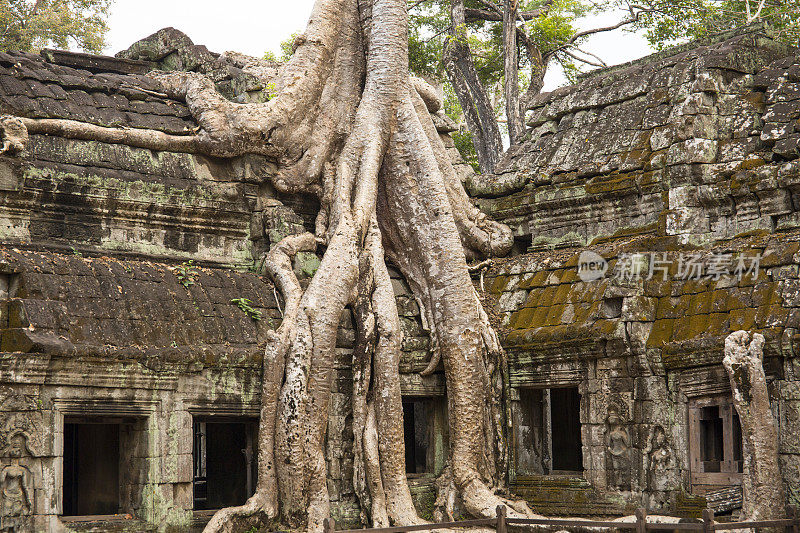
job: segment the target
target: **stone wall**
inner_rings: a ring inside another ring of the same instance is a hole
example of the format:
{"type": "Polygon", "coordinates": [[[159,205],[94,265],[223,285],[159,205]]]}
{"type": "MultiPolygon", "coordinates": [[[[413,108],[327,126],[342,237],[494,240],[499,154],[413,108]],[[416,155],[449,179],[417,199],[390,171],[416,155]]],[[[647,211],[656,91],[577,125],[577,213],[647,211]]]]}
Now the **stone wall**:
{"type": "Polygon", "coordinates": [[[538,96],[528,113],[528,138],[508,151],[497,168],[495,179],[468,184],[483,208],[512,226],[523,253],[495,265],[487,279],[487,289],[496,299],[509,359],[516,454],[528,461],[530,431],[521,418],[523,391],[573,386],[581,393],[581,437],[584,472],[576,476],[510,474],[512,487],[543,513],[611,514],[643,504],[653,511],[695,515],[707,504],[722,513],[739,507],[741,473],[708,472],[696,462],[698,416],[705,406],[729,414],[730,383],[721,364],[725,336],[735,330],[761,331],[766,337],[765,364],[780,432],[780,458],[790,503],[797,503],[798,459],[794,435],[799,420],[798,385],[798,211],[800,104],[800,60],[796,49],[772,41],[763,27],[756,26],[706,43],[698,43],[590,75],[578,84],[538,96]],[[591,261],[607,269],[585,280],[578,269],[591,261]],[[757,273],[737,277],[737,266],[750,266],[760,257],[757,273]]]}
{"type": "MultiPolygon", "coordinates": [[[[23,531],[54,531],[63,512],[64,428],[67,420],[112,420],[120,424],[120,510],[137,518],[129,526],[138,531],[168,525],[185,528],[209,518],[193,514],[193,420],[254,420],[259,415],[261,365],[267,332],[280,324],[282,303],[268,278],[259,274],[264,250],[287,235],[313,229],[317,208],[314,198],[276,194],[267,182],[276,165],[261,156],[246,156],[227,160],[43,135],[31,135],[22,154],[0,156],[0,468],[25,473],[23,485],[30,486],[30,500],[18,509],[0,513],[3,525],[23,531]],[[238,304],[247,298],[250,314],[238,304]]],[[[41,55],[0,53],[0,109],[6,114],[36,118],[60,118],[104,126],[152,129],[175,135],[190,134],[196,128],[184,103],[165,97],[153,81],[141,75],[156,63],[47,51],[41,55]]],[[[352,351],[355,334],[348,311],[342,317],[334,372],[327,446],[329,485],[334,515],[342,524],[359,524],[359,511],[352,484],[352,351]]],[[[418,373],[428,362],[428,337],[421,327],[418,308],[404,280],[392,273],[404,329],[402,394],[411,397],[440,397],[445,393],[441,372],[422,379],[418,373]]],[[[168,60],[162,67],[207,69],[229,97],[247,102],[268,98],[266,83],[236,66],[244,60],[235,54],[226,59],[190,44],[180,64],[168,60]],[[200,53],[202,61],[192,64],[190,53],[200,53]]],[[[294,269],[305,283],[320,263],[316,255],[297,255],[294,269]]],[[[433,479],[423,476],[415,482],[415,493],[429,504],[433,479]]],[[[120,524],[70,523],[71,528],[113,528],[120,524]]]]}
{"type": "MultiPolygon", "coordinates": [[[[534,458],[523,405],[529,393],[566,387],[579,392],[581,472],[508,472],[512,488],[544,514],[614,515],[643,504],[654,511],[694,515],[708,503],[722,512],[736,507],[737,474],[698,479],[690,455],[692,414],[730,391],[721,363],[724,336],[739,328],[766,335],[766,366],[781,431],[781,459],[786,483],[792,488],[800,477],[800,450],[792,437],[800,427],[797,330],[800,326],[798,209],[800,88],[797,50],[773,42],[758,26],[740,34],[675,50],[590,76],[577,85],[538,96],[529,114],[528,140],[508,150],[492,179],[476,179],[469,166],[459,161],[459,174],[483,208],[512,227],[518,242],[512,258],[497,261],[484,279],[489,297],[494,298],[509,361],[512,451],[517,458],[534,458]],[[729,275],[700,281],[682,279],[675,265],[689,252],[707,269],[717,255],[761,257],[759,273],[738,279],[729,275]],[[611,275],[631,259],[646,272],[656,259],[668,265],[659,279],[621,278],[611,275]],[[578,275],[579,257],[588,251],[609,266],[604,278],[586,281],[578,275]]],[[[248,420],[258,416],[261,364],[266,332],[280,323],[281,304],[270,282],[258,273],[263,252],[281,237],[313,228],[317,206],[313,198],[278,195],[268,184],[276,165],[261,156],[220,159],[33,134],[22,154],[0,156],[0,466],[30,488],[30,505],[1,518],[8,524],[39,531],[54,529],[63,510],[64,421],[90,417],[122,421],[121,511],[135,515],[137,530],[203,521],[192,512],[192,421],[201,418],[248,420]],[[246,297],[259,320],[235,303],[246,297]]],[[[40,55],[0,53],[0,110],[7,114],[190,134],[196,127],[183,103],[164,96],[143,73],[154,67],[207,73],[230,99],[243,102],[265,101],[277,67],[233,54],[214,54],[168,28],[135,45],[116,59],[48,51],[40,55]]],[[[339,333],[327,444],[329,487],[335,516],[342,524],[357,524],[359,511],[352,485],[352,319],[346,311],[339,333]]],[[[404,397],[444,403],[444,375],[419,376],[431,354],[409,286],[392,271],[404,335],[401,380],[404,397]]],[[[433,500],[433,477],[443,465],[447,438],[442,411],[436,411],[433,470],[409,480],[424,516],[433,500]]],[[[294,267],[304,281],[313,275],[320,258],[300,253],[294,267]]],[[[454,159],[458,155],[447,133],[455,127],[441,114],[433,118],[454,159]]]]}
{"type": "MultiPolygon", "coordinates": [[[[798,323],[798,232],[786,235],[754,237],[740,241],[737,248],[750,257],[763,254],[758,275],[745,275],[741,281],[730,275],[700,280],[682,279],[677,271],[681,255],[673,238],[663,242],[641,239],[618,241],[590,248],[609,262],[609,273],[618,273],[628,254],[648,252],[639,259],[643,274],[639,279],[624,280],[614,276],[585,282],[578,275],[579,256],[587,249],[565,249],[557,253],[541,252],[512,259],[494,269],[488,290],[497,298],[509,358],[511,387],[519,389],[577,385],[582,396],[581,415],[585,478],[603,496],[595,498],[587,510],[609,510],[609,498],[617,501],[616,510],[642,502],[652,509],[673,509],[682,490],[691,490],[686,411],[690,399],[731,393],[722,364],[724,339],[729,333],[742,329],[761,332],[766,336],[765,364],[781,427],[781,456],[787,487],[796,482],[798,458],[793,432],[798,420],[800,404],[796,401],[798,323]],[[622,411],[628,440],[623,480],[609,471],[614,469],[608,450],[610,404],[622,411]],[[655,433],[664,431],[665,441],[657,468],[650,465],[655,433]],[[652,258],[668,263],[668,269],[647,279],[652,258]],[[674,250],[650,255],[649,250],[666,248],[674,250]]],[[[716,253],[731,253],[730,268],[732,274],[738,260],[729,247],[698,252],[698,261],[708,265],[716,253]]],[[[551,505],[528,493],[545,510],[551,505]]],[[[532,480],[521,479],[522,493],[532,480]]]]}

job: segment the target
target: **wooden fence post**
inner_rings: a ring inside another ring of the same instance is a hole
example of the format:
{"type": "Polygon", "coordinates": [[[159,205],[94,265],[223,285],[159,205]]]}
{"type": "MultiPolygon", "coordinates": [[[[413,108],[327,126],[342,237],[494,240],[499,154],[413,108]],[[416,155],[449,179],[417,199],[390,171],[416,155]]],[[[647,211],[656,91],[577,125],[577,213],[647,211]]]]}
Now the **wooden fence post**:
{"type": "Polygon", "coordinates": [[[702,513],[703,521],[703,533],[712,533],[714,526],[714,513],[711,509],[705,508],[702,513]]]}
{"type": "Polygon", "coordinates": [[[323,527],[324,533],[332,533],[334,532],[336,527],[336,523],[334,518],[330,517],[331,518],[325,518],[323,523],[323,527]]]}
{"type": "Polygon", "coordinates": [[[496,509],[497,516],[496,531],[498,533],[507,533],[507,524],[506,522],[507,510],[505,505],[499,505],[496,509]]]}
{"type": "Polygon", "coordinates": [[[793,524],[787,529],[791,533],[800,533],[800,513],[797,506],[788,506],[788,517],[793,520],[793,524]]]}
{"type": "Polygon", "coordinates": [[[644,508],[637,508],[635,512],[636,520],[636,533],[646,533],[647,525],[646,519],[647,515],[647,510],[644,508]]]}

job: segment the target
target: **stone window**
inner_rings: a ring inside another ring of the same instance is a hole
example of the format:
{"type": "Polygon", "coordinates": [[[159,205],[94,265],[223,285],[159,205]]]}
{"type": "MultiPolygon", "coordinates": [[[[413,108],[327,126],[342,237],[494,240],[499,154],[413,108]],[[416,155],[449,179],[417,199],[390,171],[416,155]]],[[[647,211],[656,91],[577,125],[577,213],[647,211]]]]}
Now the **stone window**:
{"type": "Polygon", "coordinates": [[[121,495],[131,493],[131,487],[136,484],[136,469],[132,468],[135,451],[131,436],[136,434],[137,420],[103,417],[75,417],[64,419],[64,429],[62,507],[64,516],[79,516],[108,515],[131,511],[132,501],[121,495]]]}
{"type": "Polygon", "coordinates": [[[222,419],[211,417],[195,417],[193,424],[193,497],[195,510],[210,510],[243,504],[255,491],[257,460],[257,421],[250,419],[222,419]]]}
{"type": "Polygon", "coordinates": [[[690,466],[693,492],[704,493],[716,487],[740,484],[743,470],[742,441],[740,422],[730,396],[719,396],[691,400],[688,413],[690,466]]]}
{"type": "Polygon", "coordinates": [[[0,273],[0,299],[7,299],[15,297],[19,286],[19,273],[0,273]]]}
{"type": "Polygon", "coordinates": [[[580,395],[576,386],[563,388],[541,389],[525,388],[519,389],[519,401],[514,411],[516,471],[518,475],[555,474],[575,474],[583,471],[583,461],[580,416],[580,395]]]}
{"type": "MultiPolygon", "coordinates": [[[[11,273],[0,273],[0,301],[7,301],[16,296],[19,286],[19,274],[11,273]]],[[[9,327],[9,317],[10,313],[5,308],[4,312],[0,313],[0,329],[5,329],[9,327]]]]}
{"type": "Polygon", "coordinates": [[[441,470],[444,460],[444,444],[446,417],[443,398],[404,398],[402,403],[403,407],[404,436],[405,446],[406,471],[409,476],[424,474],[438,474],[441,470]]]}

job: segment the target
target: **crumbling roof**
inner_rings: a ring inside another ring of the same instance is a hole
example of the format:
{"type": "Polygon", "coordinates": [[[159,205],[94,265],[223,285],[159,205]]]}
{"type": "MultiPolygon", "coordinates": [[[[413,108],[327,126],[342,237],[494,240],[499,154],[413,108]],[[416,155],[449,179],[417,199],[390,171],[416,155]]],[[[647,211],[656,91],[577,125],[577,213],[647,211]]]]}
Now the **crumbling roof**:
{"type": "Polygon", "coordinates": [[[528,137],[502,155],[493,179],[486,179],[469,190],[492,216],[512,226],[519,237],[530,235],[534,247],[583,245],[622,235],[643,234],[680,235],[684,242],[725,239],[747,230],[769,229],[768,216],[776,226],[789,223],[792,207],[784,186],[796,183],[800,160],[800,67],[798,49],[772,40],[757,28],[722,41],[646,58],[584,79],[581,83],[536,96],[528,114],[528,137]]]}
{"type": "Polygon", "coordinates": [[[66,119],[108,127],[123,127],[156,130],[175,135],[192,134],[196,126],[185,103],[163,96],[159,83],[141,73],[123,73],[122,70],[132,70],[136,62],[98,56],[45,51],[42,55],[19,52],[0,52],[0,111],[5,114],[34,118],[66,119]]]}
{"type": "Polygon", "coordinates": [[[664,77],[668,69],[680,71],[687,69],[698,71],[716,69],[741,73],[754,74],[771,62],[796,53],[798,48],[773,40],[762,25],[743,27],[737,31],[720,34],[717,38],[704,42],[694,42],[661,51],[624,64],[590,72],[576,84],[558,88],[553,91],[539,94],[528,107],[534,109],[555,101],[564,101],[562,105],[583,100],[582,108],[613,104],[636,96],[628,84],[632,81],[641,88],[639,93],[648,88],[671,85],[664,77]]]}
{"type": "Polygon", "coordinates": [[[222,360],[232,364],[246,364],[261,356],[268,331],[277,312],[271,286],[260,277],[248,272],[188,266],[172,267],[157,262],[121,260],[106,257],[86,258],[78,256],[0,248],[0,273],[19,277],[10,306],[9,323],[2,336],[2,352],[34,352],[57,356],[83,356],[119,359],[149,359],[171,362],[202,361],[210,365],[222,360]],[[247,298],[252,308],[262,314],[256,320],[236,306],[236,298],[247,298]]]}
{"type": "Polygon", "coordinates": [[[606,350],[620,353],[629,345],[661,351],[661,360],[666,368],[687,368],[721,363],[725,337],[737,330],[757,331],[766,337],[765,355],[769,357],[781,355],[787,346],[781,344],[787,328],[796,328],[800,318],[797,279],[782,279],[781,269],[790,269],[800,245],[800,231],[783,234],[743,237],[716,247],[688,252],[676,250],[669,240],[640,237],[591,247],[608,261],[608,273],[601,279],[585,281],[579,277],[578,268],[582,248],[565,249],[556,253],[537,252],[515,257],[492,269],[486,279],[488,289],[499,301],[498,306],[505,332],[504,346],[510,355],[513,381],[547,379],[535,375],[530,362],[552,362],[595,357],[606,350]],[[652,249],[663,266],[668,266],[668,272],[656,271],[652,277],[646,272],[636,278],[625,279],[624,266],[618,267],[626,255],[652,249]],[[726,259],[730,272],[719,277],[694,275],[677,272],[682,259],[691,258],[706,264],[715,258],[726,259]],[[749,266],[758,265],[739,280],[732,274],[739,253],[751,259],[749,266]],[[653,325],[646,328],[630,327],[631,323],[653,325]]]}

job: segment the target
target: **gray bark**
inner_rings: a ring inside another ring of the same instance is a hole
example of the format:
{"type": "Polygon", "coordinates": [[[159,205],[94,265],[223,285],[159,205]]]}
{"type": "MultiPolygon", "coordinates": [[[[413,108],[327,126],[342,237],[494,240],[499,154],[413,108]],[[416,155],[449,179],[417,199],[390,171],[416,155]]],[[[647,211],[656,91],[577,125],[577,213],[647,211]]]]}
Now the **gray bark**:
{"type": "Polygon", "coordinates": [[[504,68],[505,79],[504,92],[506,103],[506,113],[509,136],[512,144],[518,142],[524,133],[523,117],[520,106],[519,91],[519,69],[517,43],[517,32],[516,23],[518,14],[517,7],[517,0],[504,0],[503,25],[504,68]]]}
{"type": "Polygon", "coordinates": [[[444,62],[447,73],[461,105],[467,125],[472,137],[481,171],[486,174],[492,172],[502,152],[502,142],[497,120],[486,92],[474,66],[466,37],[466,26],[463,0],[451,0],[451,16],[452,32],[444,51],[444,62]]]}
{"type": "Polygon", "coordinates": [[[771,520],[784,518],[786,500],[778,458],[778,435],[777,424],[770,407],[769,394],[763,366],[763,353],[764,337],[757,332],[751,336],[745,331],[736,331],[725,339],[725,355],[723,363],[730,379],[734,403],[740,419],[742,434],[744,462],[743,491],[743,515],[746,520],[771,520]]]}

